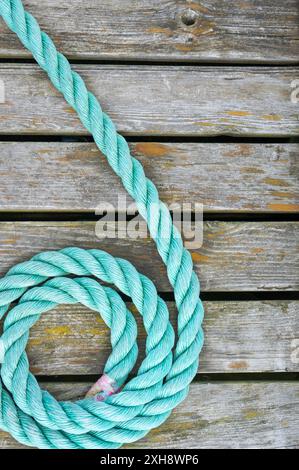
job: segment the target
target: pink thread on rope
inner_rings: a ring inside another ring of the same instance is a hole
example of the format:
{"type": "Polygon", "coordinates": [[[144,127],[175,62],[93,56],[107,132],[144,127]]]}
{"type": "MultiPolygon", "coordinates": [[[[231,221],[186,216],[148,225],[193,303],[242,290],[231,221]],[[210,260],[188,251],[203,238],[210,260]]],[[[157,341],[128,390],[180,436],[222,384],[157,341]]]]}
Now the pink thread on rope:
{"type": "Polygon", "coordinates": [[[104,401],[107,397],[112,395],[116,393],[120,390],[115,381],[106,374],[103,374],[95,383],[89,390],[86,395],[86,398],[94,398],[95,401],[104,401]]]}

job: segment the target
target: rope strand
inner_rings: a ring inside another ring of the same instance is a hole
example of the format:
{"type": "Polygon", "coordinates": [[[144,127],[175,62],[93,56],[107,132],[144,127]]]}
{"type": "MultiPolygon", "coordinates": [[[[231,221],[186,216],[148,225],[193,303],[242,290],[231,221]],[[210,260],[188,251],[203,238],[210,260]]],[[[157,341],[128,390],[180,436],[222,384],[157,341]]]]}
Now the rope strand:
{"type": "Polygon", "coordinates": [[[198,370],[198,357],[203,344],[203,308],[199,296],[199,281],[194,271],[190,253],[184,248],[181,236],[173,223],[168,209],[160,200],[156,186],[145,176],[142,164],[131,155],[126,140],[118,134],[112,121],[102,110],[98,100],[86,87],[82,78],[71,67],[67,59],[57,51],[50,37],[42,31],[34,17],[24,9],[21,0],[0,0],[0,13],[10,29],[16,33],[25,47],[30,50],[40,66],[48,75],[53,84],[76,111],[82,123],[93,136],[96,144],[137,204],[138,210],[148,224],[149,231],[166,266],[169,280],[173,288],[178,312],[177,342],[170,322],[167,306],[159,296],[152,281],[138,272],[129,262],[99,250],[85,250],[71,247],[58,251],[40,253],[28,261],[15,266],[0,281],[0,318],[6,314],[0,345],[0,360],[2,355],[0,390],[0,427],[24,444],[44,448],[116,448],[125,443],[134,442],[165,421],[173,408],[187,397],[190,383],[198,370]],[[100,313],[111,332],[112,351],[104,368],[104,378],[100,383],[107,390],[97,389],[96,400],[92,395],[75,402],[59,402],[46,391],[41,390],[35,378],[29,371],[29,362],[25,351],[30,329],[43,313],[62,303],[72,303],[79,302],[100,313]],[[136,362],[138,352],[136,343],[137,331],[136,322],[117,292],[86,276],[92,276],[106,283],[114,284],[119,290],[130,297],[142,317],[147,336],[146,345],[146,356],[133,379],[126,381],[136,362]],[[154,204],[158,208],[153,218],[150,211],[154,204]],[[11,309],[11,303],[17,300],[18,304],[11,309]],[[112,395],[107,384],[113,384],[112,395]],[[79,277],[75,279],[66,277],[71,274],[79,277]]]}

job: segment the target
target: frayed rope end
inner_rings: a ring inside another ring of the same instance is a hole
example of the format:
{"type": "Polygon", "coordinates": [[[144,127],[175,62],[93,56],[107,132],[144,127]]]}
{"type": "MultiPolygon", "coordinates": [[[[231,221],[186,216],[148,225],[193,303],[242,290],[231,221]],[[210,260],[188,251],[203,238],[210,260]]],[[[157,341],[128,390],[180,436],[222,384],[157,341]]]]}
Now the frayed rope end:
{"type": "Polygon", "coordinates": [[[89,390],[86,395],[86,398],[92,398],[96,401],[103,401],[108,397],[114,394],[119,392],[120,389],[115,381],[106,374],[103,374],[95,383],[89,390]]]}

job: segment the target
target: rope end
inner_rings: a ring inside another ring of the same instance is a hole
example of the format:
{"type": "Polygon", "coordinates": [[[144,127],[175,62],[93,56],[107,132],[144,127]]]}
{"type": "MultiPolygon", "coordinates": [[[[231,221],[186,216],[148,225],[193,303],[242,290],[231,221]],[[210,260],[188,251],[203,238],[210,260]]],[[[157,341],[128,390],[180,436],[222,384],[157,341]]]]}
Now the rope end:
{"type": "Polygon", "coordinates": [[[119,388],[116,382],[106,374],[103,374],[95,383],[89,390],[86,395],[85,398],[92,398],[96,401],[103,401],[108,397],[116,393],[118,393],[119,389],[119,388]]]}

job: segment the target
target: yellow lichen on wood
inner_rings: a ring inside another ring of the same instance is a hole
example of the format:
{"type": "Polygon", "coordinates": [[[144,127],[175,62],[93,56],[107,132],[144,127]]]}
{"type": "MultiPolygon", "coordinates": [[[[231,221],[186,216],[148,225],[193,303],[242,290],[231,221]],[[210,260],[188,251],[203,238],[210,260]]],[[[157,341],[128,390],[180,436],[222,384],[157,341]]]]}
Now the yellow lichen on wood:
{"type": "Polygon", "coordinates": [[[48,334],[56,336],[62,336],[66,335],[71,334],[71,330],[69,326],[65,325],[66,326],[58,326],[50,328],[46,328],[45,331],[48,334]]]}
{"type": "Polygon", "coordinates": [[[270,121],[279,121],[283,118],[279,115],[275,114],[266,114],[268,115],[264,115],[263,114],[262,119],[270,121]]]}
{"type": "Polygon", "coordinates": [[[208,263],[210,258],[209,257],[209,256],[201,254],[202,253],[192,252],[191,251],[192,260],[195,262],[204,263],[208,263]]]}
{"type": "Polygon", "coordinates": [[[239,370],[244,369],[245,371],[248,367],[248,363],[245,361],[237,361],[230,363],[229,366],[230,369],[239,370]]]}
{"type": "Polygon", "coordinates": [[[299,210],[299,204],[287,204],[271,203],[267,205],[267,208],[272,211],[281,212],[298,212],[299,210]]]}
{"type": "Polygon", "coordinates": [[[232,116],[240,117],[247,116],[251,116],[249,115],[253,114],[247,111],[235,110],[230,110],[232,111],[227,111],[226,114],[228,114],[232,116]]]}
{"type": "Polygon", "coordinates": [[[143,155],[149,157],[162,157],[168,155],[170,151],[169,147],[165,145],[160,143],[150,142],[141,142],[137,144],[134,147],[135,152],[143,155]]]}
{"type": "Polygon", "coordinates": [[[268,177],[263,179],[263,182],[270,185],[277,186],[288,187],[290,186],[289,182],[286,181],[281,179],[276,178],[272,178],[268,177]]]}

